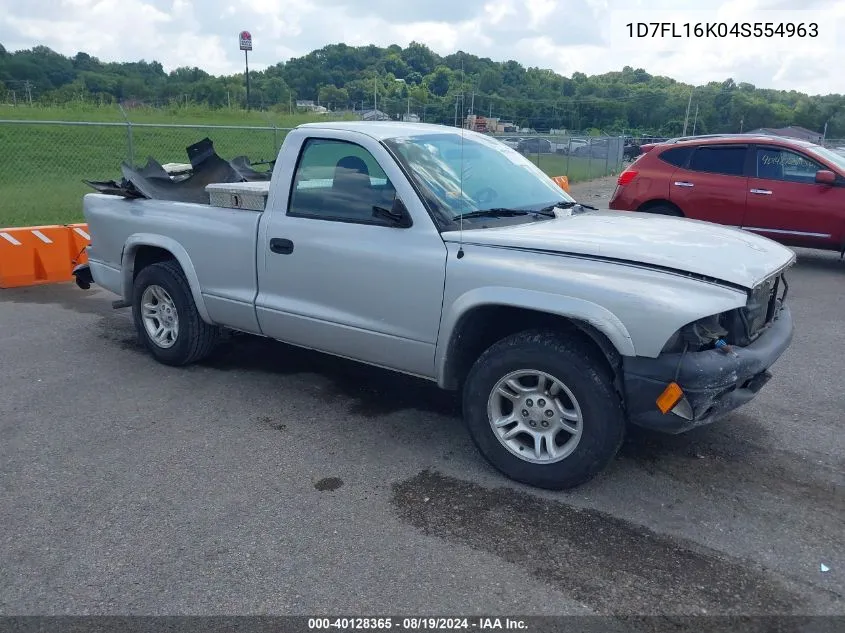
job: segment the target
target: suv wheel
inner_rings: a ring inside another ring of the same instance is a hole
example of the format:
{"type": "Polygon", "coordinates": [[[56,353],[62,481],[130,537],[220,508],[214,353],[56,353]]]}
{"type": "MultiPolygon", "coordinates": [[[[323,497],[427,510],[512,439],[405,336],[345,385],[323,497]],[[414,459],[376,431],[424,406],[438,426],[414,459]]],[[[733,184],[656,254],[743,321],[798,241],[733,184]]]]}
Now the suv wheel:
{"type": "Polygon", "coordinates": [[[654,214],[678,217],[683,217],[683,215],[677,207],[669,204],[655,204],[641,209],[642,212],[654,214]]]}
{"type": "Polygon", "coordinates": [[[184,365],[198,361],[210,354],[216,343],[219,332],[218,328],[203,321],[198,312],[188,283],[178,263],[173,260],[150,265],[139,272],[135,280],[133,292],[133,316],[138,334],[143,344],[159,362],[169,365],[184,365]]]}
{"type": "Polygon", "coordinates": [[[464,386],[464,415],[474,442],[482,454],[494,467],[513,480],[540,488],[560,490],[578,486],[593,478],[613,459],[623,441],[625,420],[621,402],[601,359],[579,340],[553,331],[526,331],[508,337],[491,346],[474,364],[464,386]]]}

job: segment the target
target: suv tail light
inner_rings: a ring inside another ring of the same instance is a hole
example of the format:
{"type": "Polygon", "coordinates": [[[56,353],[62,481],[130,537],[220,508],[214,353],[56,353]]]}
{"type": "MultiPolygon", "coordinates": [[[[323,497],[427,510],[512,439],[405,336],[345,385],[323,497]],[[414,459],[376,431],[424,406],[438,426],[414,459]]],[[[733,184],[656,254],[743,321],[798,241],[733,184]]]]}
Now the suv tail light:
{"type": "Polygon", "coordinates": [[[617,180],[617,185],[622,186],[629,184],[638,175],[637,171],[631,169],[627,169],[621,173],[617,180]]]}

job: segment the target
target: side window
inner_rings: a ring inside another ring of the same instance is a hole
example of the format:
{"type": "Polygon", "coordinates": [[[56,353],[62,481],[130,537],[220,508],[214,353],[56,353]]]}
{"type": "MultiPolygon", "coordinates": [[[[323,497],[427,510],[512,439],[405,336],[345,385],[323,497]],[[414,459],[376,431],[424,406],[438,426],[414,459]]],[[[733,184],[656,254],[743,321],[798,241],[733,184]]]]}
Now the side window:
{"type": "Polygon", "coordinates": [[[661,160],[677,167],[681,167],[685,165],[694,147],[692,146],[685,146],[668,149],[662,152],[658,157],[661,160]]]}
{"type": "Polygon", "coordinates": [[[361,146],[350,142],[325,139],[308,139],[302,149],[295,173],[287,215],[320,219],[375,224],[385,224],[373,212],[374,205],[391,209],[395,196],[395,189],[373,156],[361,146]]]}
{"type": "Polygon", "coordinates": [[[756,152],[756,174],[758,178],[810,184],[814,184],[816,172],[825,167],[798,153],[784,149],[775,147],[765,148],[759,147],[756,152]]]}
{"type": "Polygon", "coordinates": [[[744,166],[747,149],[745,146],[715,146],[703,145],[697,147],[690,160],[689,169],[696,171],[725,175],[740,176],[744,174],[744,166]]]}

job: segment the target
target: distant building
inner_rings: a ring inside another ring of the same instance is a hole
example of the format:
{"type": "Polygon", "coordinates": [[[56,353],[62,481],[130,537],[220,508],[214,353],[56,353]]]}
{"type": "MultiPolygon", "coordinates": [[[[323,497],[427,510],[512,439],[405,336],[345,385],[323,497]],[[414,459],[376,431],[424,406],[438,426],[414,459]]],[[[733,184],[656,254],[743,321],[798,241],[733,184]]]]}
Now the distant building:
{"type": "Polygon", "coordinates": [[[360,112],[360,116],[361,120],[368,121],[380,121],[391,120],[389,116],[385,113],[383,111],[370,109],[371,110],[365,110],[360,112]]]}
{"type": "Polygon", "coordinates": [[[747,133],[752,134],[758,134],[778,136],[797,139],[815,143],[822,143],[822,134],[799,126],[789,126],[782,128],[758,128],[747,133]]]}
{"type": "Polygon", "coordinates": [[[328,112],[327,108],[323,106],[315,104],[315,102],[311,100],[296,100],[296,107],[299,109],[303,109],[312,112],[320,113],[324,113],[328,112]]]}

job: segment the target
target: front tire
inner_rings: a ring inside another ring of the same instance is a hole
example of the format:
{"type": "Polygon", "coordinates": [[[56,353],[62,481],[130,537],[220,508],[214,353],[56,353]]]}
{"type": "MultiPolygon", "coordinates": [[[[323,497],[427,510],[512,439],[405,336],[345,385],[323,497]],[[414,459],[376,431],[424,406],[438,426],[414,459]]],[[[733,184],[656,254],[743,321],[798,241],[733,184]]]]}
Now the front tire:
{"type": "Polygon", "coordinates": [[[509,336],[493,345],[481,355],[472,368],[464,385],[463,396],[464,416],[474,443],[485,458],[498,470],[513,480],[544,489],[561,490],[576,487],[592,479],[609,464],[618,451],[624,438],[625,420],[622,404],[602,359],[579,339],[552,331],[526,331],[509,336]]]}
{"type": "Polygon", "coordinates": [[[213,350],[219,335],[219,329],[203,321],[198,311],[189,285],[179,264],[173,260],[151,264],[139,272],[134,283],[132,309],[137,332],[140,339],[156,360],[164,364],[178,366],[194,363],[208,356],[213,350]]]}

